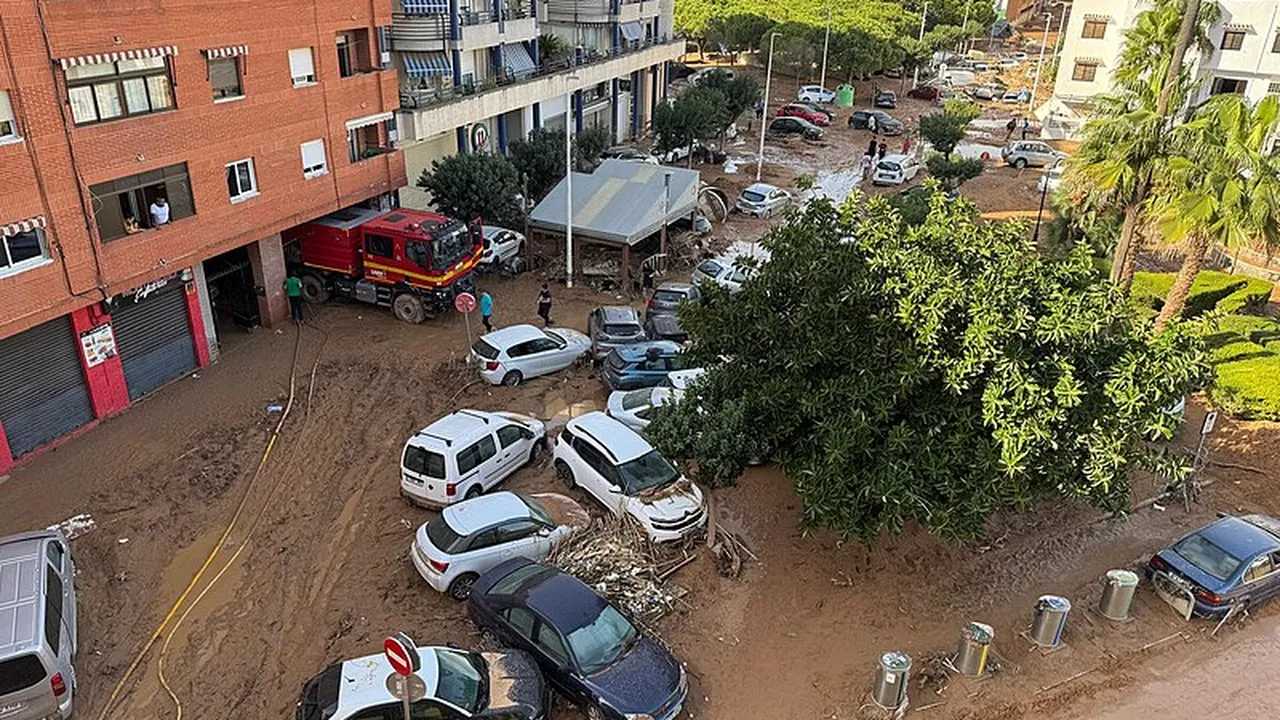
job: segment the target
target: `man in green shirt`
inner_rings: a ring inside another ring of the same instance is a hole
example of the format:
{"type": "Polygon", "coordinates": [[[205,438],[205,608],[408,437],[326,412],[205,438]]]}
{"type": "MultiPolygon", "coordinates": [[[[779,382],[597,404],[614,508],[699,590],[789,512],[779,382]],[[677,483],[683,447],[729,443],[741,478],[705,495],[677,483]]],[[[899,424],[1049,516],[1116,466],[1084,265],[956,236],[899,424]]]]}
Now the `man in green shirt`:
{"type": "Polygon", "coordinates": [[[300,325],[303,321],[303,310],[302,283],[300,279],[294,275],[289,275],[284,282],[284,287],[290,304],[292,319],[300,325]]]}

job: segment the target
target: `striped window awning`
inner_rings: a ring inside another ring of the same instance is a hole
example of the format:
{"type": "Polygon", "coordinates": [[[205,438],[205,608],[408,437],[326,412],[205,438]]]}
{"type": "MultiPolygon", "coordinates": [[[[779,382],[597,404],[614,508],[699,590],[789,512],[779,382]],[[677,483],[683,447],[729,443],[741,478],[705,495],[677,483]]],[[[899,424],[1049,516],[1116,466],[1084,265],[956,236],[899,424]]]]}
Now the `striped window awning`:
{"type": "Polygon", "coordinates": [[[536,66],[530,54],[522,43],[510,43],[501,46],[502,61],[505,69],[512,76],[521,77],[531,74],[536,70],[536,66]]]}
{"type": "Polygon", "coordinates": [[[393,116],[393,112],[384,112],[367,116],[347,121],[345,125],[348,131],[353,130],[391,120],[393,116]]]}
{"type": "Polygon", "coordinates": [[[1085,21],[1094,22],[1102,22],[1106,23],[1111,21],[1111,16],[1102,14],[1096,14],[1086,13],[1084,16],[1085,21]]]}
{"type": "Polygon", "coordinates": [[[132,60],[172,56],[179,54],[176,46],[162,46],[160,47],[146,48],[80,56],[60,59],[60,65],[64,70],[73,67],[109,63],[124,60],[132,60]]]}
{"type": "Polygon", "coordinates": [[[639,41],[644,38],[644,29],[640,22],[634,21],[620,24],[619,28],[622,35],[625,40],[633,42],[639,41]]]}
{"type": "Polygon", "coordinates": [[[1224,31],[1231,32],[1235,32],[1254,33],[1254,27],[1248,24],[1228,23],[1223,25],[1224,31]]]}
{"type": "Polygon", "coordinates": [[[403,0],[403,6],[405,14],[447,14],[449,11],[449,0],[403,0]]]}
{"type": "Polygon", "coordinates": [[[46,218],[42,215],[26,219],[21,221],[0,225],[0,236],[7,238],[35,229],[42,229],[46,227],[46,218]]]}
{"type": "Polygon", "coordinates": [[[442,52],[405,52],[401,54],[404,63],[406,75],[416,78],[451,75],[453,71],[448,56],[442,52]]]}
{"type": "Polygon", "coordinates": [[[216,59],[236,57],[248,54],[248,45],[234,45],[224,47],[205,49],[203,52],[208,59],[216,59]]]}

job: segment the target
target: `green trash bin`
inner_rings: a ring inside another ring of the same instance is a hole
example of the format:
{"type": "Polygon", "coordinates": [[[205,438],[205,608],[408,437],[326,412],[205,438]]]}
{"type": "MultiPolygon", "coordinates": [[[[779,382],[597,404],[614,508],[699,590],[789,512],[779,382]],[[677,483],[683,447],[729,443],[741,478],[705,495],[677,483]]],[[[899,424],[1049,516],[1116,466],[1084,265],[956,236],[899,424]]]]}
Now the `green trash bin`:
{"type": "Polygon", "coordinates": [[[853,106],[854,102],[855,90],[853,86],[848,84],[841,84],[836,90],[835,104],[840,107],[849,108],[853,106]]]}

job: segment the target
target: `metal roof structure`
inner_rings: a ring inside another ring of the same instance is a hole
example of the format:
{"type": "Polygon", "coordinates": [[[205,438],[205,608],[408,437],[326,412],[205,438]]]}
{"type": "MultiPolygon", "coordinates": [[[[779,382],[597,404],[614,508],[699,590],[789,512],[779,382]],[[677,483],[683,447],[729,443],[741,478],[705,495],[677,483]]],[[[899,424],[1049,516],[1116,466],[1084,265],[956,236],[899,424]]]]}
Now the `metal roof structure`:
{"type": "MultiPolygon", "coordinates": [[[[663,224],[664,178],[670,174],[670,206],[665,219],[666,224],[690,215],[696,208],[700,176],[698,171],[631,161],[608,159],[591,174],[574,172],[573,177],[573,237],[621,246],[632,246],[659,231],[663,224]]],[[[530,227],[547,232],[565,233],[566,183],[563,178],[534,209],[530,216],[530,227]]]]}

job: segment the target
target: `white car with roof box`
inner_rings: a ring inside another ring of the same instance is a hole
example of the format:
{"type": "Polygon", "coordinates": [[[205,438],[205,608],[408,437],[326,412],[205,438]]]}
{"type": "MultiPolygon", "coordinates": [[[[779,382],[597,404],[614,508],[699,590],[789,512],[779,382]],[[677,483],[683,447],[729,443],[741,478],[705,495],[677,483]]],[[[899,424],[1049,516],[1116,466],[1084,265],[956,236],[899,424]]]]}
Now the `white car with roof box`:
{"type": "Polygon", "coordinates": [[[494,487],[521,467],[533,461],[545,445],[545,425],[537,419],[511,412],[491,412],[463,409],[442,417],[413,435],[403,446],[401,462],[401,494],[415,504],[439,508],[463,499],[475,497],[494,487]]]}
{"type": "MultiPolygon", "coordinates": [[[[512,720],[543,720],[550,708],[548,687],[533,657],[520,650],[478,653],[450,647],[418,647],[421,668],[414,673],[425,689],[424,697],[411,703],[412,720],[457,720],[475,718],[500,718],[512,720]]],[[[391,694],[387,681],[394,671],[383,653],[337,662],[305,682],[295,713],[295,720],[399,720],[403,719],[402,701],[391,694]]]]}
{"type": "Polygon", "coordinates": [[[466,599],[476,578],[489,569],[512,557],[522,557],[541,562],[557,546],[575,532],[588,526],[590,516],[577,502],[563,495],[551,493],[528,495],[504,491],[466,500],[445,508],[437,517],[419,527],[410,550],[410,556],[418,572],[431,587],[460,601],[466,599]]]}
{"type": "Polygon", "coordinates": [[[640,435],[604,413],[595,411],[570,420],[555,441],[554,464],[557,477],[569,488],[580,487],[616,516],[626,515],[638,522],[652,541],[659,542],[678,540],[706,525],[707,514],[702,493],[640,435]]]}
{"type": "Polygon", "coordinates": [[[75,567],[66,537],[56,530],[42,530],[0,538],[0,718],[7,720],[64,720],[72,715],[74,696],[78,689],[73,661],[78,648],[75,567]]]}
{"type": "Polygon", "coordinates": [[[541,329],[533,325],[524,324],[505,327],[482,336],[472,345],[472,354],[479,364],[481,377],[491,384],[514,386],[528,379],[557,372],[573,365],[590,351],[591,341],[587,335],[572,329],[560,327],[541,329]]]}

